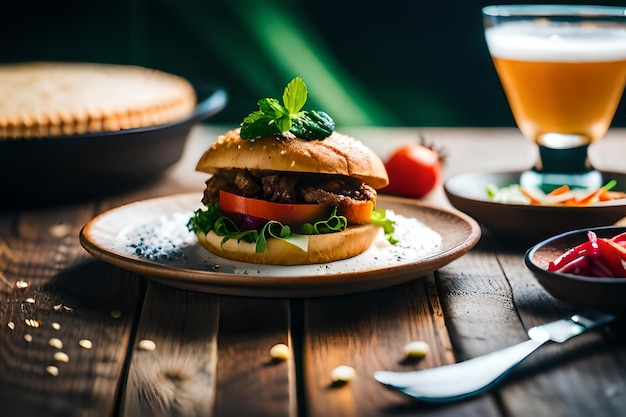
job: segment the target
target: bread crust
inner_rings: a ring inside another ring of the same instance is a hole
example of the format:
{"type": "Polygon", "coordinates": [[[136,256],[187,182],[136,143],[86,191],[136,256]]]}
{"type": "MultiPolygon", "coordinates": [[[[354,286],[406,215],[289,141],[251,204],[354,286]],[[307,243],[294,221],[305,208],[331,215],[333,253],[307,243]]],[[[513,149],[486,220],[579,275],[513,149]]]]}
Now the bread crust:
{"type": "Polygon", "coordinates": [[[127,129],[160,125],[181,120],[192,114],[197,102],[196,94],[191,84],[181,77],[160,71],[136,66],[92,63],[27,62],[0,65],[0,87],[4,100],[0,101],[0,139],[11,138],[18,139],[117,131],[127,129]]]}
{"type": "Polygon", "coordinates": [[[224,258],[237,261],[259,264],[288,265],[297,265],[326,263],[354,257],[366,251],[372,244],[381,231],[381,227],[371,224],[351,226],[341,232],[310,236],[308,250],[304,251],[297,247],[278,239],[268,239],[266,251],[259,253],[255,252],[255,244],[230,239],[221,245],[222,237],[217,236],[212,230],[208,235],[202,232],[196,232],[200,245],[210,252],[224,258]]]}
{"type": "Polygon", "coordinates": [[[388,177],[383,163],[374,152],[352,137],[335,132],[323,140],[303,140],[289,133],[250,140],[242,140],[239,134],[240,129],[235,129],[217,138],[216,142],[206,151],[197,163],[196,170],[214,174],[218,169],[239,168],[343,175],[356,178],[376,189],[384,187],[388,184],[388,177]]]}

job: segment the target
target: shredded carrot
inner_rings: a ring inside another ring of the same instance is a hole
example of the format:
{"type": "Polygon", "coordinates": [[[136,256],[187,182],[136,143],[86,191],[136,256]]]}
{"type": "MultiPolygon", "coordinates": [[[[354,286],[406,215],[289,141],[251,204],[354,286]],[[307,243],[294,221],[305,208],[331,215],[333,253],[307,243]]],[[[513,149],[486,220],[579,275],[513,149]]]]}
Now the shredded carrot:
{"type": "Polygon", "coordinates": [[[541,204],[541,201],[538,199],[527,190],[523,187],[520,186],[519,188],[522,193],[530,200],[530,204],[533,205],[541,204]]]}
{"type": "Polygon", "coordinates": [[[576,199],[575,200],[576,205],[587,205],[592,204],[598,202],[602,193],[606,192],[607,191],[603,188],[599,188],[587,194],[587,195],[580,198],[576,199]]]}
{"type": "Polygon", "coordinates": [[[608,190],[600,196],[600,201],[609,201],[626,198],[626,193],[618,191],[608,191],[608,190]]]}
{"type": "Polygon", "coordinates": [[[549,193],[546,195],[550,196],[554,196],[561,195],[569,191],[570,189],[571,188],[567,185],[563,185],[553,190],[549,193]]]}
{"type": "MultiPolygon", "coordinates": [[[[618,191],[611,191],[617,183],[615,180],[610,180],[604,186],[591,190],[573,189],[567,185],[559,186],[546,194],[538,189],[536,190],[525,188],[518,184],[504,187],[500,190],[507,190],[514,187],[517,192],[525,199],[529,205],[572,206],[585,206],[601,202],[605,202],[626,199],[626,192],[618,191]]],[[[497,187],[488,188],[487,193],[491,199],[497,200],[499,191],[497,187]]]]}
{"type": "MultiPolygon", "coordinates": [[[[626,198],[626,193],[623,192],[609,191],[614,184],[609,183],[605,186],[593,190],[582,196],[575,196],[558,201],[558,205],[577,206],[585,206],[599,202],[610,201],[626,198]]],[[[548,203],[540,198],[542,196],[537,196],[520,186],[520,191],[530,200],[528,204],[535,205],[540,205],[548,203]]],[[[544,196],[549,197],[556,197],[560,195],[564,195],[572,189],[567,185],[561,185],[544,196]]]]}

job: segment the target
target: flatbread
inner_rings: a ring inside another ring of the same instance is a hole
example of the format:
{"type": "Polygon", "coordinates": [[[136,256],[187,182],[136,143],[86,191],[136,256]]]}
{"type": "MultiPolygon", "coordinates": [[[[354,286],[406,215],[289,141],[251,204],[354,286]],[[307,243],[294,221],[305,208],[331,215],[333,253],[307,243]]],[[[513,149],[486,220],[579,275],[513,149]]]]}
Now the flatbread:
{"type": "Polygon", "coordinates": [[[113,131],[158,125],[178,121],[190,115],[195,107],[197,100],[194,89],[188,81],[176,75],[136,66],[84,63],[31,62],[33,63],[0,64],[0,139],[11,139],[38,138],[113,131]]]}

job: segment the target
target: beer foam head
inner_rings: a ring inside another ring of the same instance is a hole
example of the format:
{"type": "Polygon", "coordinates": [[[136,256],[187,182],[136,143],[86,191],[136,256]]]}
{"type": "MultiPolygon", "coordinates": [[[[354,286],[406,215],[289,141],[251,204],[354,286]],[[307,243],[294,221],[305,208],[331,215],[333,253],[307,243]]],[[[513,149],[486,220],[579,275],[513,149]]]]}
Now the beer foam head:
{"type": "Polygon", "coordinates": [[[583,25],[575,26],[552,24],[548,22],[510,22],[486,29],[485,35],[490,54],[495,57],[527,61],[582,62],[610,61],[626,59],[626,23],[623,29],[583,25]]]}

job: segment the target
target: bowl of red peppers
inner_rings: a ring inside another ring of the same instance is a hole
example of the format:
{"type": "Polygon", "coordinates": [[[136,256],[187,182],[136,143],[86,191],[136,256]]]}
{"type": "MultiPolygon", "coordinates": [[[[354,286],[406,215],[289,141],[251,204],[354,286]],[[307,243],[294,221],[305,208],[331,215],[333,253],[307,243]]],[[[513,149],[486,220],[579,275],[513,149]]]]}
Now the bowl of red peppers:
{"type": "Polygon", "coordinates": [[[570,231],[547,239],[530,248],[525,254],[525,264],[531,270],[538,281],[552,296],[575,308],[593,308],[608,311],[626,311],[626,226],[607,226],[570,231]]]}

